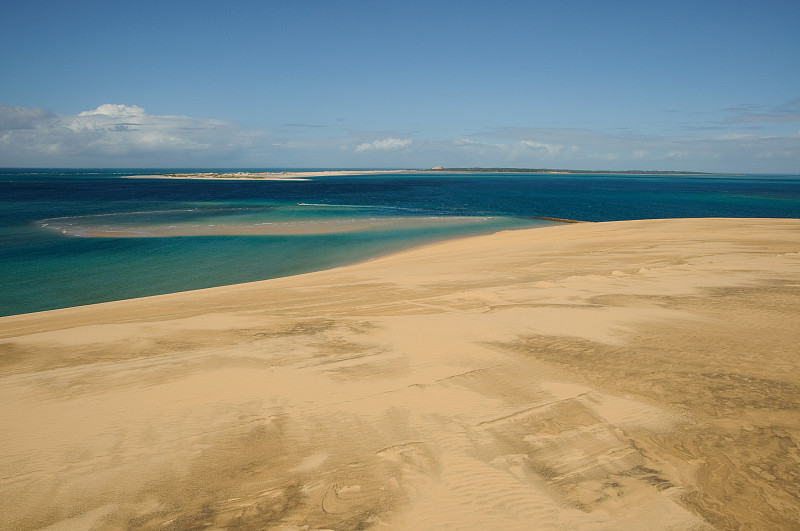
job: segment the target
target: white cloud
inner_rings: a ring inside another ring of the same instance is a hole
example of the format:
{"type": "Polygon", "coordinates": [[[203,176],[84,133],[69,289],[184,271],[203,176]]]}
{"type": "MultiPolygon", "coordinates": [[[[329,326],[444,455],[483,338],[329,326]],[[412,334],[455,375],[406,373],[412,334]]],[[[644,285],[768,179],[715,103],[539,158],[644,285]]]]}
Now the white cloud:
{"type": "Polygon", "coordinates": [[[573,168],[578,169],[649,169],[746,172],[758,173],[795,172],[800,165],[800,132],[793,128],[782,136],[743,134],[747,131],[732,131],[724,135],[646,135],[610,133],[585,129],[500,127],[460,132],[456,135],[435,139],[427,138],[420,132],[411,133],[392,130],[366,131],[303,128],[301,135],[296,128],[282,136],[266,131],[244,129],[231,122],[186,116],[150,114],[137,105],[105,104],[73,115],[57,114],[41,109],[0,105],[0,165],[27,167],[213,167],[362,167],[367,159],[378,167],[480,166],[573,168]]]}
{"type": "Polygon", "coordinates": [[[550,156],[558,154],[562,150],[563,146],[561,145],[556,145],[547,143],[543,143],[526,140],[523,140],[518,143],[521,147],[525,148],[529,148],[535,151],[538,151],[550,156]]]}
{"type": "Polygon", "coordinates": [[[362,143],[356,146],[354,150],[357,153],[362,153],[370,151],[391,151],[404,149],[411,145],[412,141],[408,139],[401,139],[390,137],[382,140],[378,140],[368,143],[362,143]]]}
{"type": "Polygon", "coordinates": [[[497,139],[507,148],[501,153],[496,153],[492,165],[502,165],[510,161],[515,165],[532,167],[542,162],[542,155],[533,150],[527,154],[518,151],[512,161],[509,155],[515,146],[532,138],[546,139],[548,144],[568,146],[546,160],[549,167],[567,167],[581,169],[633,169],[718,171],[740,173],[796,172],[800,164],[800,143],[794,131],[784,136],[761,136],[749,134],[707,135],[671,135],[617,134],[585,129],[496,127],[471,134],[476,140],[497,139]]]}
{"type": "Polygon", "coordinates": [[[185,164],[197,159],[230,155],[253,149],[262,132],[243,130],[234,124],[218,120],[169,115],[149,115],[142,107],[117,104],[104,104],[95,109],[81,112],[75,115],[59,115],[36,109],[0,106],[0,160],[9,165],[65,165],[80,164],[93,165],[108,164],[115,166],[126,164],[151,165],[170,163],[185,164]]]}
{"type": "Polygon", "coordinates": [[[50,112],[37,108],[13,107],[0,105],[0,134],[11,130],[30,129],[37,123],[52,116],[50,112]]]}
{"type": "Polygon", "coordinates": [[[131,106],[120,104],[104,104],[93,110],[85,111],[78,114],[79,117],[88,116],[105,116],[113,118],[127,117],[144,116],[145,112],[143,108],[135,105],[131,106]]]}
{"type": "Polygon", "coordinates": [[[459,146],[476,146],[483,145],[483,143],[467,138],[464,138],[453,141],[453,144],[459,146]]]}

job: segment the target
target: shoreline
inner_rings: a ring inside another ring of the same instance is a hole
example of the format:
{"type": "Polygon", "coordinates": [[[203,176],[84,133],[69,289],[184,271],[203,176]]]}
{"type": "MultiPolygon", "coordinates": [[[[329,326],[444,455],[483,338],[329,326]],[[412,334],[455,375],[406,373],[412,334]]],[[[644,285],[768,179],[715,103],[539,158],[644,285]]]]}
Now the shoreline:
{"type": "Polygon", "coordinates": [[[611,176],[615,175],[632,176],[732,176],[740,174],[666,171],[638,171],[624,170],[620,171],[560,170],[534,170],[507,168],[492,168],[458,169],[441,168],[443,169],[405,169],[383,170],[331,170],[309,171],[257,172],[240,172],[224,173],[210,172],[145,175],[128,175],[121,178],[144,179],[185,179],[208,180],[273,180],[304,181],[314,177],[324,177],[347,176],[405,174],[420,175],[494,174],[499,175],[596,175],[611,176]]]}
{"type": "MultiPolygon", "coordinates": [[[[589,221],[539,216],[534,216],[530,218],[557,223],[557,225],[525,228],[503,229],[490,234],[459,236],[426,243],[334,267],[306,272],[258,280],[194,289],[99,302],[25,313],[0,316],[0,325],[5,320],[58,312],[66,312],[78,309],[86,309],[106,305],[123,305],[129,302],[144,301],[151,299],[169,297],[178,297],[195,293],[203,293],[215,290],[240,289],[244,290],[250,287],[256,287],[260,284],[336,272],[343,269],[354,268],[377,261],[388,260],[410,253],[415,253],[438,247],[468,240],[490,238],[509,233],[517,233],[562,227],[584,225],[597,225],[627,223],[636,223],[702,220],[738,222],[754,221],[761,222],[782,221],[789,222],[800,221],[793,218],[663,218],[636,220],[602,221],[589,221]]],[[[124,238],[133,237],[126,234],[118,237],[124,238]]]]}
{"type": "MultiPolygon", "coordinates": [[[[404,249],[397,250],[338,266],[301,273],[244,282],[194,289],[162,293],[122,299],[116,299],[94,303],[15,314],[5,315],[0,315],[0,325],[3,319],[22,317],[81,308],[88,308],[100,305],[125,303],[129,301],[135,301],[149,299],[155,297],[167,297],[206,291],[230,288],[240,286],[248,286],[266,282],[322,273],[349,267],[353,267],[379,260],[390,258],[393,256],[450,242],[490,236],[501,233],[534,230],[555,226],[582,223],[589,224],[597,222],[559,218],[532,216],[531,219],[554,222],[559,225],[545,225],[533,227],[506,229],[501,229],[493,233],[480,235],[462,235],[415,245],[404,249]]],[[[87,234],[87,237],[128,238],[140,238],[163,237],[161,236],[139,235],[134,236],[127,232],[120,232],[107,235],[101,231],[94,234],[87,234]]],[[[454,217],[450,219],[461,221],[480,217],[454,217]]],[[[299,231],[291,234],[304,234],[299,231]]]]}
{"type": "Polygon", "coordinates": [[[122,178],[145,179],[149,178],[166,179],[186,179],[209,180],[274,180],[305,181],[312,177],[376,175],[399,173],[414,173],[418,170],[324,170],[322,171],[309,171],[261,172],[256,173],[246,172],[221,173],[211,172],[166,174],[154,175],[129,175],[122,178]]]}
{"type": "Polygon", "coordinates": [[[0,318],[0,424],[9,428],[0,442],[0,528],[33,529],[58,524],[67,527],[278,527],[407,529],[481,526],[489,528],[790,528],[800,516],[797,484],[800,460],[792,451],[800,442],[800,361],[795,348],[800,342],[800,248],[798,219],[683,218],[553,225],[436,242],[351,265],[289,277],[0,318]]]}

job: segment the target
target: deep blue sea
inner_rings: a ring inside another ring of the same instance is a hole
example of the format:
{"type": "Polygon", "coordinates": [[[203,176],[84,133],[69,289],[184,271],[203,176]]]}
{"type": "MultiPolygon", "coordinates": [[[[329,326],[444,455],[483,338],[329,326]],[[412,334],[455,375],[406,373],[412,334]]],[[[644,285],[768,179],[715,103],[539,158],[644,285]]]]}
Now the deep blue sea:
{"type": "MultiPolygon", "coordinates": [[[[539,216],[595,221],[681,217],[800,217],[800,175],[680,176],[585,174],[402,174],[312,178],[307,181],[129,179],[124,176],[213,170],[172,168],[80,170],[0,169],[0,316],[287,276],[363,261],[420,244],[450,238],[550,224],[533,218],[539,216]]],[[[281,171],[277,169],[237,168],[224,171],[281,171]]]]}

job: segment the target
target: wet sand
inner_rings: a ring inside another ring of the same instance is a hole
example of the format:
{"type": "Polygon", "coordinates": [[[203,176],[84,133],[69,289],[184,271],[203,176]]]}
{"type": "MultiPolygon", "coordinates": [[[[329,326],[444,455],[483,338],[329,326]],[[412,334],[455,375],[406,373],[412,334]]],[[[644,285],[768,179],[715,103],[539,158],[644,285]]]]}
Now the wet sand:
{"type": "Polygon", "coordinates": [[[254,235],[304,235],[331,234],[362,231],[384,231],[408,229],[458,226],[491,221],[491,217],[463,216],[415,216],[397,217],[379,216],[377,217],[330,218],[325,220],[283,221],[252,223],[205,223],[201,224],[179,223],[158,225],[118,226],[96,228],[88,225],[83,226],[75,225],[65,229],[59,229],[61,233],[75,236],[98,237],[131,238],[189,236],[254,235]]]}
{"type": "Polygon", "coordinates": [[[18,316],[0,318],[0,528],[5,529],[223,529],[794,529],[800,516],[800,220],[689,219],[575,224],[509,232],[436,244],[353,266],[282,279],[18,316]]]}

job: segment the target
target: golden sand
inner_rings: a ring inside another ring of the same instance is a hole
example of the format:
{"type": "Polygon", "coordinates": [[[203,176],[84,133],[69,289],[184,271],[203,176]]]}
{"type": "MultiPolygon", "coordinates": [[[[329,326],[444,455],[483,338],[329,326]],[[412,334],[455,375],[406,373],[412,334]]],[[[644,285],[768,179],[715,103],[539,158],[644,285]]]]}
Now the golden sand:
{"type": "Polygon", "coordinates": [[[691,219],[638,221],[554,226],[440,243],[350,267],[282,279],[0,319],[0,529],[224,529],[796,529],[800,507],[800,220],[691,219]]]}

